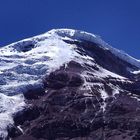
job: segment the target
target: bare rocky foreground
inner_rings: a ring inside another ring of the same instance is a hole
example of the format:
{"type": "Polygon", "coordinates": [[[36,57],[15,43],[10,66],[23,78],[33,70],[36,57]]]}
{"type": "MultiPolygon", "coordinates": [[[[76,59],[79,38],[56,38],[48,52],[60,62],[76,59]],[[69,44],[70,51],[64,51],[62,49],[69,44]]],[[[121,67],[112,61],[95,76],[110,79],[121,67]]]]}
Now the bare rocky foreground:
{"type": "Polygon", "coordinates": [[[98,45],[93,43],[87,42],[81,42],[83,43],[67,41],[67,43],[76,44],[79,48],[79,52],[82,55],[87,55],[94,58],[94,63],[92,60],[93,66],[86,62],[82,65],[75,61],[70,61],[67,66],[63,66],[59,69],[53,72],[48,75],[43,79],[44,87],[43,89],[32,89],[25,93],[26,103],[30,106],[23,111],[18,113],[14,117],[15,125],[8,128],[8,139],[10,138],[13,140],[140,140],[140,82],[139,75],[134,75],[127,71],[127,67],[137,69],[136,67],[126,62],[115,56],[108,50],[104,50],[98,47],[98,45]],[[103,74],[102,73],[99,68],[103,68],[116,74],[126,77],[126,78],[117,77],[113,76],[99,76],[103,74]]]}

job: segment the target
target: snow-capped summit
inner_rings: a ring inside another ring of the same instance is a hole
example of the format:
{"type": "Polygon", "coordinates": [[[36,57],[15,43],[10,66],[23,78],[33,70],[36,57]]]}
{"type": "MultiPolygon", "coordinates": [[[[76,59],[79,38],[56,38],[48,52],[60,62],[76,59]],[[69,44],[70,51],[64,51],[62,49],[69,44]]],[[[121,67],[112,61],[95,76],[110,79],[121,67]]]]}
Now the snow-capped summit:
{"type": "MultiPolygon", "coordinates": [[[[139,91],[139,79],[140,61],[119,50],[112,47],[102,40],[99,36],[82,31],[70,29],[54,29],[41,35],[26,39],[0,48],[0,137],[3,139],[16,137],[20,135],[30,135],[36,138],[53,139],[49,134],[48,127],[44,128],[46,135],[41,130],[36,128],[41,118],[43,120],[42,114],[45,115],[45,110],[53,117],[53,113],[49,112],[50,108],[40,110],[43,106],[43,101],[52,102],[52,106],[57,103],[59,112],[58,113],[61,117],[64,108],[68,108],[72,103],[71,112],[69,108],[63,116],[67,117],[67,113],[74,113],[73,109],[78,108],[78,111],[83,118],[76,118],[81,120],[80,128],[78,134],[72,133],[73,137],[77,137],[81,136],[82,127],[82,120],[90,124],[97,123],[96,118],[101,113],[103,124],[106,123],[107,117],[105,113],[110,111],[108,107],[114,106],[114,101],[120,101],[120,96],[125,96],[125,100],[133,100],[133,102],[139,106],[139,95],[135,94],[139,91]],[[58,91],[62,96],[53,97],[58,91]],[[28,120],[30,122],[30,126],[26,126],[28,120]],[[129,97],[128,93],[134,94],[133,96],[129,97]],[[132,91],[132,86],[136,90],[132,91]],[[42,137],[37,133],[42,133],[42,137]],[[110,97],[113,102],[109,101],[110,97]],[[92,116],[89,112],[92,111],[92,116]],[[62,109],[58,107],[63,106],[62,109]],[[34,124],[36,127],[32,128],[34,124]],[[89,109],[87,101],[89,103],[89,109]],[[33,108],[37,106],[37,109],[33,108]],[[21,125],[21,128],[18,126],[21,125]]],[[[72,129],[78,131],[77,125],[72,129]]],[[[66,132],[61,133],[66,133],[66,137],[69,137],[66,132]]],[[[60,136],[57,133],[56,138],[60,136]]],[[[78,113],[76,117],[80,117],[78,113]]]]}
{"type": "Polygon", "coordinates": [[[102,40],[100,36],[94,35],[94,34],[83,31],[70,29],[53,29],[41,35],[40,35],[30,38],[14,43],[8,46],[10,47],[17,48],[17,50],[19,45],[19,50],[26,49],[30,49],[25,47],[28,45],[32,45],[29,47],[32,47],[38,43],[39,42],[43,41],[47,39],[55,39],[57,38],[61,40],[70,39],[82,41],[82,40],[96,43],[101,47],[105,48],[103,49],[108,49],[114,54],[125,61],[140,68],[140,60],[138,60],[130,56],[123,51],[117,50],[119,49],[114,48],[102,40]],[[21,48],[24,47],[26,48],[21,48]]]}

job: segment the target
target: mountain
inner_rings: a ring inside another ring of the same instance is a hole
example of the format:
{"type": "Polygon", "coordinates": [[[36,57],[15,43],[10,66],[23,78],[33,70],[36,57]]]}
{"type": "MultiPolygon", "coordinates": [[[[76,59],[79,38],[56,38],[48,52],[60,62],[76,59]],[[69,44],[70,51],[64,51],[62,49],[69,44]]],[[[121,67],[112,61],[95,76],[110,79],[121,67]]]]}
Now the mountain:
{"type": "Polygon", "coordinates": [[[119,50],[112,47],[106,43],[98,36],[83,31],[68,29],[53,29],[47,33],[27,39],[14,43],[4,47],[0,48],[0,129],[0,139],[5,140],[140,140],[140,61],[119,50]]]}

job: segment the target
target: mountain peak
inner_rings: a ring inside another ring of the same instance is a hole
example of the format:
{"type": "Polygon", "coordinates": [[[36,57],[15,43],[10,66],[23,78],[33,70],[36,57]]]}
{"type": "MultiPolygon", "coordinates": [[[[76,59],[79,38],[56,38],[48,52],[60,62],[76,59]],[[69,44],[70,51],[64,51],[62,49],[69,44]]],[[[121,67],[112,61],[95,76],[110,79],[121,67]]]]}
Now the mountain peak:
{"type": "Polygon", "coordinates": [[[1,103],[0,108],[0,124],[0,138],[4,139],[8,137],[12,138],[25,135],[29,139],[29,135],[36,138],[53,139],[61,137],[71,137],[70,134],[74,137],[81,137],[82,131],[88,130],[90,133],[85,133],[83,137],[94,131],[93,127],[96,127],[93,122],[97,123],[99,128],[103,127],[107,124],[107,120],[111,120],[109,116],[112,112],[112,108],[121,112],[122,110],[118,107],[120,101],[124,106],[124,110],[128,113],[129,109],[125,107],[128,102],[133,101],[133,108],[131,108],[133,111],[137,103],[139,107],[139,96],[137,93],[140,91],[139,86],[139,77],[140,61],[119,50],[112,47],[103,41],[99,36],[79,30],[67,29],[54,29],[46,33],[17,42],[4,47],[0,48],[0,99],[1,103]],[[56,132],[47,128],[53,128],[52,123],[54,121],[54,126],[57,125],[57,121],[64,130],[67,129],[67,132],[59,130],[59,126],[56,132]],[[101,124],[98,124],[98,116],[100,119],[101,124]],[[39,123],[44,121],[47,120],[44,124],[39,123]],[[74,132],[70,133],[72,128],[74,132]],[[47,111],[49,115],[45,115],[47,111]],[[74,123],[74,127],[70,126],[74,123]],[[54,135],[50,135],[53,131],[54,135]],[[71,124],[67,125],[70,121],[71,124]],[[130,92],[133,95],[129,95],[130,92]],[[61,123],[64,121],[64,125],[61,123]],[[123,101],[123,96],[125,97],[123,101]],[[28,126],[28,121],[30,125],[28,126]],[[39,127],[44,127],[43,129],[39,127]],[[42,132],[40,136],[40,131],[42,132]]]}
{"type": "Polygon", "coordinates": [[[136,67],[140,68],[140,60],[138,60],[129,55],[123,51],[117,49],[111,46],[103,40],[102,40],[100,36],[90,33],[81,30],[67,29],[53,29],[43,34],[33,37],[11,44],[13,47],[16,46],[25,46],[29,44],[29,45],[33,45],[48,38],[59,38],[61,40],[70,40],[70,39],[79,41],[83,41],[92,42],[98,44],[98,46],[104,48],[102,49],[107,49],[111,51],[111,53],[112,53],[121,59],[131,64],[136,66],[136,67]]]}
{"type": "Polygon", "coordinates": [[[82,40],[92,42],[98,44],[99,46],[105,48],[103,49],[108,49],[115,55],[131,64],[136,66],[136,67],[140,68],[140,60],[138,60],[132,57],[123,51],[117,50],[119,49],[114,48],[104,41],[102,40],[100,36],[96,35],[94,35],[94,34],[79,30],[69,29],[54,29],[50,31],[47,33],[52,34],[56,34],[61,37],[65,39],[67,37],[71,39],[80,40],[82,40]]]}

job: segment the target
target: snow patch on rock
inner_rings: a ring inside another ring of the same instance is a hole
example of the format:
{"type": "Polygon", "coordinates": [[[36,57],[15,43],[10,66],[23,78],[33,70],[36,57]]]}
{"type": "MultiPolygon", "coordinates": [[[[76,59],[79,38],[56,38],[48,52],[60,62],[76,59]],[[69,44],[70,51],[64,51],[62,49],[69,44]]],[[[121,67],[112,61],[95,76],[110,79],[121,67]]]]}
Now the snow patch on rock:
{"type": "Polygon", "coordinates": [[[101,39],[101,37],[97,35],[94,35],[94,34],[83,31],[70,29],[54,29],[48,32],[51,34],[56,34],[61,37],[63,38],[68,37],[75,40],[82,40],[96,43],[101,47],[105,49],[108,49],[109,50],[115,55],[121,59],[131,64],[132,65],[136,66],[136,67],[140,68],[140,60],[138,60],[132,57],[123,51],[119,50],[115,48],[114,48],[101,39]]]}

